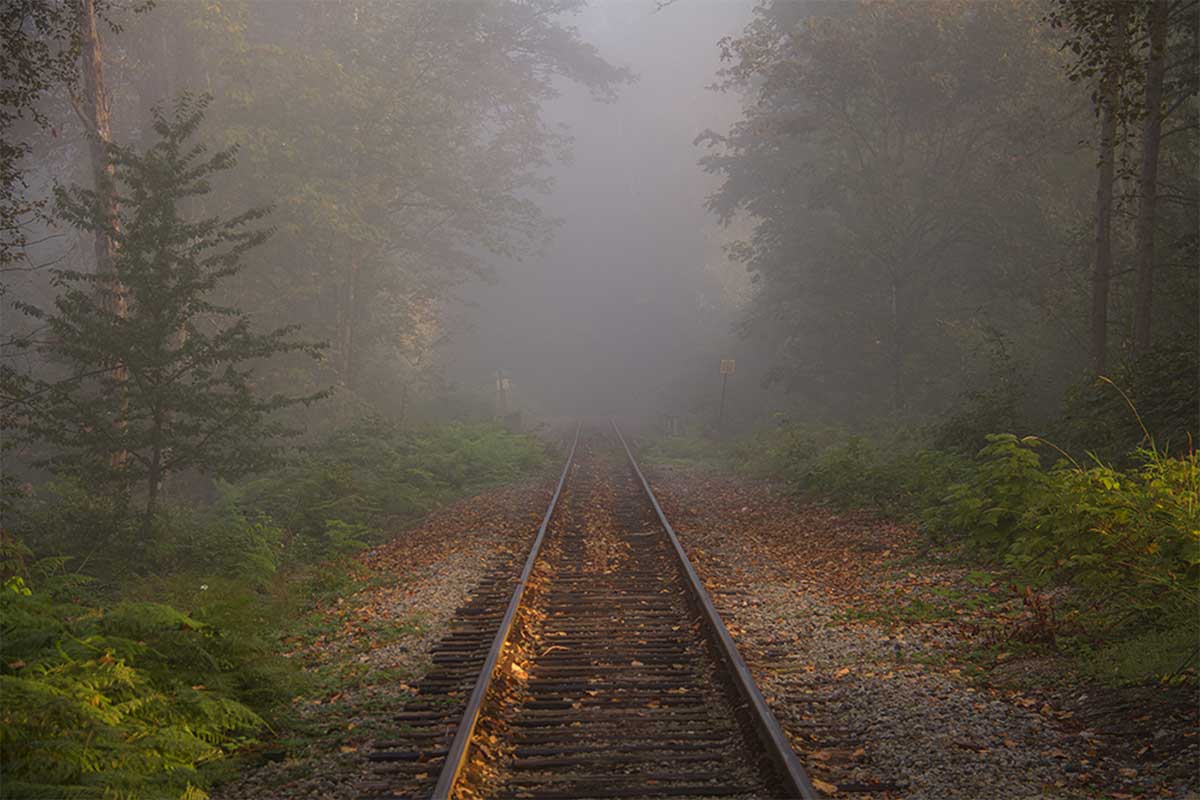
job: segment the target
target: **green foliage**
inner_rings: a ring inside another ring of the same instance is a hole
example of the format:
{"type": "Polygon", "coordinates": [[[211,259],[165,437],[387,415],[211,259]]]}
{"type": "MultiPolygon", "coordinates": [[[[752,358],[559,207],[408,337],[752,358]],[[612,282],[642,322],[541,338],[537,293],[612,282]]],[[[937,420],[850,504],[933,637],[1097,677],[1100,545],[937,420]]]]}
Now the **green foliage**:
{"type": "Polygon", "coordinates": [[[1046,492],[1051,480],[1041,469],[1039,455],[1026,443],[1011,434],[994,434],[987,437],[989,444],[980,451],[978,462],[968,474],[968,482],[951,484],[943,502],[929,508],[924,515],[925,527],[935,539],[944,542],[965,535],[968,543],[993,552],[1004,552],[1012,546],[1020,531],[1022,518],[1029,500],[1046,492]]]}
{"type": "Polygon", "coordinates": [[[0,392],[8,420],[27,437],[53,446],[47,465],[60,472],[124,488],[140,481],[146,497],[145,526],[152,524],[158,487],[167,474],[193,469],[221,476],[239,476],[269,464],[277,453],[275,438],[286,431],[272,415],[282,408],[319,399],[320,392],[303,397],[265,396],[257,390],[250,366],[280,354],[296,352],[318,357],[322,347],[293,339],[296,325],[257,334],[245,313],[214,303],[213,291],[241,271],[241,257],[264,242],[269,232],[253,226],[267,211],[258,208],[229,217],[192,218],[186,211],[210,191],[209,179],[234,165],[234,148],[211,154],[194,141],[209,99],[193,100],[184,94],[170,119],[156,110],[152,126],[158,140],[146,150],[110,146],[120,220],[112,219],[99,191],[79,188],[57,192],[61,213],[73,226],[96,235],[113,235],[117,249],[113,276],[74,270],[57,270],[58,293],[52,312],[21,302],[16,306],[48,328],[38,344],[22,338],[16,346],[35,349],[66,373],[22,374],[5,365],[0,373],[0,392]]]}
{"type": "Polygon", "coordinates": [[[965,481],[951,487],[943,505],[931,509],[925,519],[933,535],[958,538],[1002,558],[1031,579],[1071,582],[1140,623],[1180,619],[1194,611],[1200,601],[1200,476],[1195,452],[1174,459],[1153,451],[1139,451],[1140,466],[1123,472],[1102,464],[1086,467],[1064,460],[1048,470],[1042,469],[1036,449],[1042,440],[994,435],[965,481]]]}
{"type": "Polygon", "coordinates": [[[433,349],[445,336],[437,307],[457,283],[489,270],[485,253],[520,255],[540,247],[552,226],[534,199],[547,188],[543,166],[565,153],[569,138],[542,116],[540,105],[567,81],[608,99],[632,75],[607,63],[567,22],[584,4],[578,0],[505,0],[480,4],[422,0],[356,3],[336,15],[328,7],[229,0],[217,4],[158,4],[126,47],[123,88],[144,103],[157,92],[156,73],[167,68],[183,85],[206,86],[221,99],[212,119],[229,141],[243,144],[236,181],[222,197],[231,202],[276,205],[280,231],[255,258],[255,279],[238,285],[260,317],[282,325],[303,318],[309,331],[336,344],[329,360],[269,378],[280,387],[323,383],[331,372],[345,395],[402,413],[441,391],[440,361],[433,349]],[[171,64],[162,64],[164,47],[171,53],[171,64]]]}
{"type": "Polygon", "coordinates": [[[1123,682],[1174,676],[1200,656],[1200,626],[1195,615],[1200,602],[1200,472],[1195,451],[1174,458],[1153,450],[1137,450],[1131,467],[1121,470],[1096,462],[1088,467],[1063,458],[1046,470],[1037,451],[1043,440],[996,434],[979,454],[976,464],[948,492],[942,503],[926,509],[924,522],[931,535],[942,542],[960,542],[991,558],[1000,559],[1031,583],[1053,582],[1077,587],[1083,602],[1093,607],[1088,628],[1105,634],[1106,642],[1085,654],[1084,665],[1094,677],[1123,682]]]}
{"type": "Polygon", "coordinates": [[[1200,433],[1196,402],[1200,361],[1196,338],[1161,344],[1141,357],[1127,359],[1118,366],[1110,381],[1096,380],[1075,386],[1068,394],[1059,426],[1064,446],[1076,453],[1087,451],[1108,462],[1124,460],[1139,447],[1149,445],[1148,432],[1153,432],[1156,448],[1175,453],[1185,452],[1200,433]],[[1130,413],[1130,403],[1137,408],[1136,415],[1130,413]]]}
{"type": "Polygon", "coordinates": [[[783,428],[762,432],[736,447],[736,458],[741,469],[749,473],[782,479],[799,494],[829,500],[841,506],[875,506],[901,518],[914,515],[934,499],[949,476],[955,474],[963,460],[957,454],[926,448],[920,435],[900,429],[867,437],[836,428],[809,428],[798,425],[790,425],[783,428]]]}
{"type": "Polygon", "coordinates": [[[1129,684],[1143,681],[1148,677],[1169,681],[1177,678],[1187,666],[1195,664],[1200,654],[1200,633],[1194,623],[1177,625],[1170,627],[1156,627],[1134,633],[1130,638],[1120,639],[1094,649],[1088,647],[1081,655],[1085,674],[1096,680],[1116,684],[1129,684]]]}
{"type": "Polygon", "coordinates": [[[80,605],[57,597],[52,592],[28,588],[22,576],[9,576],[0,592],[0,634],[4,643],[4,659],[0,666],[0,753],[4,766],[4,797],[200,797],[198,767],[239,745],[263,726],[263,719],[223,686],[230,665],[218,630],[170,607],[153,603],[124,603],[110,609],[80,605]]]}
{"type": "Polygon", "coordinates": [[[1085,628],[1107,640],[1088,656],[1091,672],[1118,680],[1137,680],[1174,674],[1199,656],[1200,630],[1195,612],[1200,605],[1200,468],[1195,450],[1175,456],[1148,447],[1128,455],[1129,467],[1117,468],[1094,460],[1082,465],[1039,438],[993,433],[973,460],[952,452],[922,448],[920,437],[864,437],[833,429],[790,427],[765,433],[736,447],[742,469],[783,480],[799,493],[847,506],[872,507],[890,515],[919,517],[933,542],[961,546],[988,560],[1001,561],[1028,583],[1075,586],[1078,602],[1090,609],[1085,628]],[[1153,657],[1138,653],[1137,641],[1172,642],[1170,649],[1153,657]]]}
{"type": "Polygon", "coordinates": [[[724,180],[709,205],[726,220],[752,218],[751,233],[729,249],[761,286],[747,306],[743,329],[772,353],[772,376],[798,396],[805,408],[841,420],[938,409],[965,390],[975,389],[978,332],[991,332],[1011,341],[1016,355],[1056,372],[1045,341],[1062,334],[1046,323],[1076,304],[1053,267],[1072,246],[1094,159],[1068,156],[1092,123],[1085,113],[1046,117],[1045,107],[1077,107],[1082,93],[1062,78],[1063,57],[1044,33],[1037,3],[871,2],[811,3],[763,0],[742,34],[722,41],[724,86],[745,92],[744,115],[727,131],[701,137],[712,148],[702,163],[724,180]]]}
{"type": "Polygon", "coordinates": [[[279,471],[239,486],[232,494],[241,507],[260,510],[285,530],[283,558],[289,563],[311,562],[380,539],[383,526],[411,519],[452,498],[491,485],[512,481],[544,465],[544,446],[533,436],[515,434],[493,425],[452,425],[409,431],[377,418],[368,418],[339,430],[279,471]]]}
{"type": "Polygon", "coordinates": [[[0,545],[0,630],[5,658],[0,665],[0,757],[4,758],[4,797],[200,797],[208,772],[200,769],[245,743],[268,724],[289,718],[292,698],[312,681],[294,660],[280,656],[280,635],[296,628],[308,609],[332,595],[344,596],[358,587],[344,563],[346,554],[383,537],[383,526],[406,520],[460,494],[527,475],[545,464],[544,447],[537,439],[488,425],[452,426],[408,432],[379,420],[364,420],[339,431],[280,471],[237,488],[223,487],[220,500],[208,508],[168,505],[153,516],[152,536],[141,540],[142,524],[118,495],[93,492],[77,481],[63,480],[19,496],[8,520],[34,547],[6,537],[0,545]],[[63,569],[70,555],[76,568],[101,578],[94,585],[63,569]]]}
{"type": "Polygon", "coordinates": [[[199,510],[179,506],[168,508],[155,519],[156,534],[147,550],[147,572],[167,575],[185,573],[220,576],[260,587],[274,575],[280,566],[283,531],[261,515],[254,517],[244,515],[227,496],[213,507],[199,510]]]}
{"type": "Polygon", "coordinates": [[[131,579],[152,574],[168,575],[183,572],[204,575],[219,575],[259,586],[271,578],[280,566],[284,532],[262,515],[246,515],[226,496],[207,509],[173,504],[158,511],[146,536],[146,527],[121,498],[110,493],[90,491],[76,480],[59,480],[44,485],[16,501],[9,519],[10,528],[40,556],[51,554],[73,557],[76,568],[98,579],[104,588],[115,591],[131,579]]]}
{"type": "Polygon", "coordinates": [[[639,459],[651,463],[676,466],[700,466],[715,467],[728,462],[731,456],[730,450],[715,439],[700,436],[688,435],[686,436],[666,436],[653,439],[640,446],[638,450],[639,459]]]}
{"type": "Polygon", "coordinates": [[[132,566],[138,565],[144,553],[136,522],[123,498],[111,493],[90,491],[77,480],[63,479],[49,482],[15,498],[6,520],[9,530],[27,544],[39,556],[57,555],[73,557],[76,566],[103,580],[128,574],[132,566]]]}

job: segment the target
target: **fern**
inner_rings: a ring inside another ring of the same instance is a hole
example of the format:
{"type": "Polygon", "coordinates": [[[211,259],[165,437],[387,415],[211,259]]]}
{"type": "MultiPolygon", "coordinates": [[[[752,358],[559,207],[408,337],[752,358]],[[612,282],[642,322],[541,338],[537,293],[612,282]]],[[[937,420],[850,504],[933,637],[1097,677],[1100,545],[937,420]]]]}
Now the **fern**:
{"type": "Polygon", "coordinates": [[[212,652],[215,634],[210,627],[166,605],[130,602],[109,610],[57,603],[39,591],[19,591],[11,585],[0,594],[0,630],[5,656],[0,668],[0,752],[5,778],[0,796],[107,798],[176,797],[203,798],[197,775],[198,765],[222,757],[227,749],[265,724],[253,710],[229,696],[191,684],[201,674],[219,671],[220,658],[212,652]]]}

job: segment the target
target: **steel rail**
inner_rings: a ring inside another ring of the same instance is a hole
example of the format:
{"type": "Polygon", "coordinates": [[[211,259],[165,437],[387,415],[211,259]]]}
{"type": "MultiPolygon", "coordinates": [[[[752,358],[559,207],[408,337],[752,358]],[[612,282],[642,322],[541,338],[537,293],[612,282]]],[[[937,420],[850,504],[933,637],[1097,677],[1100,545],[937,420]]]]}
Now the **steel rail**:
{"type": "Polygon", "coordinates": [[[628,459],[673,547],[693,598],[701,611],[704,623],[720,657],[725,663],[737,693],[748,706],[750,718],[756,733],[777,771],[787,796],[804,800],[820,800],[817,793],[782,729],[767,705],[746,664],[667,518],[615,421],[610,420],[614,431],[626,452],[628,459]]]}
{"type": "Polygon", "coordinates": [[[452,743],[449,748],[438,779],[431,796],[433,800],[448,800],[467,760],[470,744],[491,679],[509,635],[526,586],[532,572],[574,458],[582,426],[580,422],[576,428],[570,451],[554,492],[501,622],[480,672],[452,743]]]}

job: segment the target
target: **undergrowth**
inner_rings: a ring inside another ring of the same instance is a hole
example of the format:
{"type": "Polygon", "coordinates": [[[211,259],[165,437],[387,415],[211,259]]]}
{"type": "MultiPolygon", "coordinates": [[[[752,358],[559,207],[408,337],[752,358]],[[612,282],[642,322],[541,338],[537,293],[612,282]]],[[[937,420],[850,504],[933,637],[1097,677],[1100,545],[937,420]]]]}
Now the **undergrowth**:
{"type": "Polygon", "coordinates": [[[533,473],[545,463],[545,449],[536,439],[487,425],[456,425],[406,432],[378,420],[363,420],[298,453],[284,468],[237,485],[217,486],[214,503],[168,505],[157,515],[150,537],[120,497],[94,494],[75,482],[48,483],[15,498],[0,539],[0,756],[4,765],[0,798],[200,798],[224,759],[277,730],[297,727],[293,699],[336,679],[282,655],[288,641],[303,638],[314,607],[365,586],[348,556],[366,545],[387,539],[398,527],[457,497],[533,473]]]}
{"type": "MultiPolygon", "coordinates": [[[[1015,580],[1037,592],[1055,586],[1070,587],[1064,598],[1079,630],[1063,638],[1062,646],[1077,656],[1082,671],[1098,679],[1120,683],[1154,680],[1195,680],[1200,646],[1200,468],[1177,403],[1159,399],[1180,394],[1141,388],[1142,397],[1156,397],[1156,417],[1170,421],[1171,441],[1190,443],[1186,447],[1158,445],[1130,397],[1104,378],[1100,385],[1124,404],[1127,450],[1112,461],[1092,452],[1079,457],[1043,438],[1002,433],[983,436],[984,446],[975,454],[944,446],[945,430],[889,426],[861,433],[835,427],[775,426],[719,450],[720,459],[710,458],[742,473],[783,482],[799,497],[843,507],[864,507],[920,525],[932,546],[955,548],[970,560],[1004,567],[1015,580]]],[[[704,447],[680,439],[654,444],[655,454],[707,453],[704,447]]],[[[1104,452],[1113,452],[1116,421],[1102,427],[1104,452]]],[[[933,613],[914,607],[913,614],[933,613]]]]}

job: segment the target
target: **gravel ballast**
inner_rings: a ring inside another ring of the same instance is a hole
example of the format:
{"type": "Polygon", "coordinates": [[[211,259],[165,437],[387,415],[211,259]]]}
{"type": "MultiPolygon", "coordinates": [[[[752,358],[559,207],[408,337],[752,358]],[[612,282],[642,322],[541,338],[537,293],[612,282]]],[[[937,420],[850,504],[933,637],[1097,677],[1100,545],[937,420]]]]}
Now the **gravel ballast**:
{"type": "Polygon", "coordinates": [[[394,539],[357,557],[372,586],[320,610],[330,630],[306,641],[290,643],[293,657],[304,659],[306,667],[328,677],[317,694],[296,699],[301,723],[296,730],[278,731],[274,759],[248,767],[237,778],[214,789],[212,800],[351,800],[362,795],[361,785],[373,775],[366,757],[376,739],[395,735],[394,715],[410,695],[410,686],[430,669],[430,651],[444,633],[451,618],[484,576],[502,564],[517,563],[532,541],[551,491],[546,481],[533,484],[500,489],[472,497],[439,510],[423,522],[398,534],[394,539]]]}
{"type": "Polygon", "coordinates": [[[1171,727],[1146,738],[1181,737],[1186,746],[1155,764],[1153,747],[1139,746],[1089,724],[1087,693],[1037,681],[1024,690],[1010,679],[997,686],[954,657],[986,631],[963,567],[938,560],[937,554],[916,555],[918,540],[913,530],[861,514],[838,514],[824,507],[798,504],[771,486],[658,466],[650,471],[653,487],[772,708],[820,791],[831,796],[934,798],[1147,797],[1196,797],[1196,727],[1185,712],[1160,722],[1171,727]]]}

